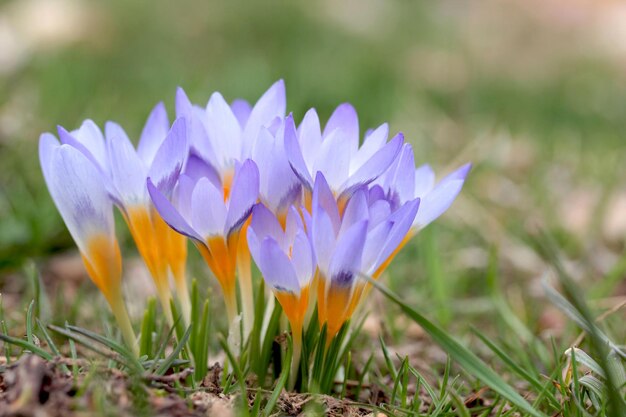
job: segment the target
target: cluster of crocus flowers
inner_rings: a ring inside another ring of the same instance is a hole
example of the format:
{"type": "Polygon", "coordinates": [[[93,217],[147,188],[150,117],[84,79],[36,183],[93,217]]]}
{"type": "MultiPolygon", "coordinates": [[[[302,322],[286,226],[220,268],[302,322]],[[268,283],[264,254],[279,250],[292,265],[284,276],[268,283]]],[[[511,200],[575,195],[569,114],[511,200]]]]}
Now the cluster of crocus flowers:
{"type": "MultiPolygon", "coordinates": [[[[40,158],[50,191],[85,260],[90,275],[114,309],[121,309],[120,260],[112,224],[112,204],[119,206],[141,254],[154,279],[165,310],[170,300],[169,277],[173,278],[179,300],[190,321],[185,280],[186,237],[191,239],[222,288],[231,334],[249,336],[254,319],[251,257],[282,308],[291,328],[294,345],[294,363],[297,367],[303,330],[316,308],[319,326],[326,326],[328,340],[332,339],[368,294],[369,286],[363,275],[378,279],[401,248],[412,236],[448,209],[460,191],[471,165],[464,165],[437,183],[429,166],[416,167],[412,148],[400,133],[390,138],[387,123],[366,132],[361,142],[357,113],[350,104],[339,105],[323,128],[314,109],[308,111],[298,126],[292,114],[287,114],[284,82],[278,81],[252,106],[240,99],[229,104],[218,92],[213,94],[205,108],[192,103],[181,88],[176,93],[176,119],[170,127],[163,105],[152,110],[136,151],[120,126],[108,123],[104,134],[90,121],[73,133],[60,129],[61,146],[51,134],[42,135],[40,158]],[[241,314],[244,330],[235,327],[241,314]]],[[[122,322],[125,313],[115,313],[122,322]]]]}

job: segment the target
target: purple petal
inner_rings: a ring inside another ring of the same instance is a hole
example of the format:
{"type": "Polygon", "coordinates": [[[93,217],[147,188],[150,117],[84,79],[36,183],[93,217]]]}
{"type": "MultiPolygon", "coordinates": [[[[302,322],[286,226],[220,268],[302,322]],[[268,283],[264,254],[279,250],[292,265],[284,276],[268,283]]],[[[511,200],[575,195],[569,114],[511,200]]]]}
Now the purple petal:
{"type": "Polygon", "coordinates": [[[382,221],[388,218],[391,213],[391,206],[389,201],[384,199],[379,199],[370,204],[369,208],[370,228],[378,224],[382,221]]]}
{"type": "MultiPolygon", "coordinates": [[[[106,148],[103,134],[99,127],[91,120],[87,119],[81,124],[80,128],[71,132],[71,135],[89,151],[102,167],[106,167],[106,148]]],[[[62,137],[60,142],[65,143],[64,139],[62,137]]]]}
{"type": "Polygon", "coordinates": [[[341,190],[348,194],[356,187],[369,184],[385,172],[397,156],[401,148],[404,138],[402,134],[398,134],[377,152],[368,160],[341,186],[341,190]]]}
{"type": "Polygon", "coordinates": [[[328,271],[333,285],[346,286],[351,286],[353,282],[355,275],[361,271],[361,267],[362,255],[366,237],[368,224],[366,219],[355,224],[351,227],[339,238],[335,247],[328,271]]]}
{"type": "Polygon", "coordinates": [[[147,166],[150,166],[154,158],[156,153],[167,134],[169,129],[169,121],[166,109],[163,102],[159,102],[153,109],[148,117],[141,134],[137,150],[137,153],[147,166]]]}
{"type": "Polygon", "coordinates": [[[332,223],[335,234],[339,232],[341,222],[336,200],[323,174],[318,172],[316,176],[312,199],[312,213],[314,217],[317,210],[321,210],[325,211],[332,223]]]}
{"type": "Polygon", "coordinates": [[[316,162],[313,168],[313,172],[322,172],[331,188],[335,191],[339,191],[341,185],[348,179],[351,150],[352,144],[345,138],[339,130],[334,130],[330,135],[326,137],[322,143],[316,162]]]}
{"type": "Polygon", "coordinates": [[[362,261],[363,266],[362,271],[370,275],[373,273],[378,265],[376,262],[385,247],[381,242],[386,242],[394,225],[394,222],[387,220],[380,222],[368,232],[363,250],[362,261]]]}
{"type": "Polygon", "coordinates": [[[50,133],[45,133],[40,136],[39,147],[39,153],[40,163],[44,178],[49,189],[50,187],[50,167],[52,158],[57,148],[61,146],[59,142],[55,136],[50,133]]]}
{"type": "Polygon", "coordinates": [[[387,141],[389,131],[389,127],[387,123],[384,123],[365,137],[363,144],[352,158],[350,162],[350,172],[354,173],[377,152],[384,146],[387,141]]]}
{"type": "Polygon", "coordinates": [[[202,178],[196,184],[192,194],[191,207],[191,217],[193,229],[206,240],[209,236],[220,235],[223,233],[227,212],[224,202],[222,192],[215,188],[207,178],[202,178]]]}
{"type": "Polygon", "coordinates": [[[173,198],[174,205],[181,216],[189,223],[191,223],[192,213],[192,201],[193,191],[197,182],[198,182],[200,178],[196,180],[182,173],[179,177],[175,192],[175,202],[173,198]]]}
{"type": "Polygon", "coordinates": [[[182,117],[186,119],[186,124],[188,139],[188,146],[196,152],[200,156],[214,166],[216,166],[215,153],[210,141],[203,122],[198,115],[203,111],[198,111],[190,101],[183,89],[179,87],[176,92],[176,114],[177,118],[182,117]]]}
{"type": "Polygon", "coordinates": [[[97,167],[104,173],[108,172],[107,165],[107,158],[104,138],[99,130],[92,121],[88,120],[83,123],[80,129],[70,133],[61,126],[57,126],[57,129],[61,143],[69,145],[77,149],[82,153],[97,167]],[[93,133],[97,128],[98,134],[93,133]],[[79,133],[82,140],[78,137],[79,133]]]}
{"type": "Polygon", "coordinates": [[[303,157],[307,168],[307,172],[310,172],[318,155],[322,142],[322,135],[319,118],[315,110],[316,109],[309,109],[305,115],[297,131],[297,135],[302,152],[303,157]]]}
{"type": "Polygon", "coordinates": [[[309,169],[306,165],[300,145],[297,138],[290,129],[289,131],[285,132],[284,139],[284,148],[290,165],[294,173],[301,182],[307,189],[312,190],[313,186],[313,181],[309,169]]]}
{"type": "Polygon", "coordinates": [[[242,146],[241,139],[242,130],[238,120],[233,113],[230,107],[221,94],[216,92],[212,94],[206,108],[206,129],[213,148],[217,153],[219,161],[222,167],[228,166],[234,162],[232,161],[241,159],[242,146]]]}
{"type": "Polygon", "coordinates": [[[471,164],[466,164],[445,178],[435,186],[435,188],[423,197],[421,205],[414,222],[414,225],[419,228],[423,228],[442,214],[449,208],[461,190],[463,186],[466,176],[471,168],[471,164]]]}
{"type": "Polygon", "coordinates": [[[153,183],[149,177],[147,183],[147,188],[155,208],[164,221],[172,228],[178,232],[191,238],[203,244],[205,244],[202,237],[194,230],[171,203],[157,188],[153,183]]]}
{"type": "Polygon", "coordinates": [[[294,206],[291,206],[288,211],[285,226],[285,240],[290,243],[294,241],[296,235],[299,230],[304,230],[304,225],[302,219],[300,215],[294,206]]]}
{"type": "Polygon", "coordinates": [[[407,235],[419,210],[417,209],[421,207],[420,199],[415,199],[406,203],[393,213],[389,218],[394,223],[386,241],[384,243],[378,258],[376,262],[367,273],[372,274],[396,249],[407,235]]]}
{"type": "Polygon", "coordinates": [[[414,174],[415,182],[413,194],[414,197],[422,197],[432,190],[434,186],[435,182],[435,173],[429,165],[425,164],[416,169],[414,174]]]}
{"type": "MultiPolygon", "coordinates": [[[[62,145],[57,147],[49,160],[47,171],[49,190],[58,209],[70,233],[83,254],[89,254],[88,240],[95,234],[104,234],[114,240],[114,224],[112,203],[102,182],[102,178],[98,170],[88,158],[78,150],[68,145],[62,145]]],[[[43,143],[42,148],[51,149],[49,144],[43,143]]]]}
{"type": "Polygon", "coordinates": [[[366,190],[360,187],[348,201],[343,215],[341,227],[339,234],[340,237],[345,232],[353,225],[362,220],[368,220],[369,216],[369,211],[367,203],[366,190]]]}
{"type": "Polygon", "coordinates": [[[187,132],[185,119],[178,118],[174,122],[171,129],[156,153],[148,174],[159,190],[166,196],[170,196],[173,190],[179,175],[185,162],[188,152],[187,132]]]}
{"type": "Polygon", "coordinates": [[[357,113],[353,106],[348,103],[343,103],[336,108],[326,125],[323,132],[324,142],[334,130],[339,130],[339,137],[344,141],[348,143],[349,154],[347,156],[348,159],[355,155],[359,146],[359,126],[357,113]]]}
{"type": "Polygon", "coordinates": [[[222,187],[221,180],[219,174],[215,168],[199,156],[192,152],[188,158],[184,170],[184,174],[191,178],[196,182],[201,178],[205,177],[209,179],[215,187],[222,187]]]}
{"type": "Polygon", "coordinates": [[[311,241],[316,261],[321,271],[327,273],[335,245],[336,241],[336,233],[331,219],[325,210],[319,208],[313,210],[310,229],[311,241]]]}
{"type": "Polygon", "coordinates": [[[146,181],[147,175],[146,168],[134,148],[128,137],[120,126],[111,122],[107,122],[106,129],[108,155],[111,179],[123,206],[140,205],[147,203],[148,198],[146,190],[146,181]]]}
{"type": "Polygon", "coordinates": [[[286,110],[286,99],[284,81],[280,79],[270,87],[256,103],[251,112],[243,132],[243,148],[244,156],[250,156],[255,143],[261,127],[269,125],[276,117],[284,117],[286,110]]]}
{"type": "Polygon", "coordinates": [[[265,280],[270,286],[279,291],[283,291],[300,294],[300,285],[294,268],[290,260],[287,256],[281,249],[276,241],[271,238],[266,238],[261,242],[260,255],[259,259],[255,260],[265,280]]]}
{"type": "Polygon", "coordinates": [[[266,237],[270,237],[279,243],[282,248],[284,245],[284,233],[280,224],[272,212],[259,202],[253,207],[250,229],[252,229],[260,241],[263,241],[266,237]]]}
{"type": "Polygon", "coordinates": [[[304,230],[300,229],[296,235],[293,243],[291,261],[296,273],[300,286],[303,287],[309,284],[315,272],[315,266],[313,262],[313,258],[312,249],[308,238],[304,230]]]}
{"type": "Polygon", "coordinates": [[[391,191],[392,194],[397,194],[400,202],[405,202],[416,197],[415,192],[415,172],[414,168],[415,164],[414,159],[413,148],[409,143],[405,143],[397,157],[389,169],[384,175],[384,188],[391,191]]]}
{"type": "Polygon", "coordinates": [[[250,104],[246,100],[240,99],[235,99],[230,106],[233,113],[237,119],[242,129],[246,124],[251,112],[252,108],[250,104]]]}
{"type": "Polygon", "coordinates": [[[301,191],[301,183],[294,173],[289,164],[284,148],[283,137],[289,134],[295,136],[295,125],[290,114],[273,137],[266,128],[262,128],[258,141],[253,151],[253,157],[258,165],[260,177],[260,192],[262,201],[276,214],[282,213],[299,198],[301,191]]]}
{"type": "Polygon", "coordinates": [[[236,172],[233,180],[226,223],[226,231],[228,235],[234,230],[242,226],[245,221],[251,213],[252,208],[257,201],[259,192],[259,171],[253,160],[247,159],[236,172]]]}

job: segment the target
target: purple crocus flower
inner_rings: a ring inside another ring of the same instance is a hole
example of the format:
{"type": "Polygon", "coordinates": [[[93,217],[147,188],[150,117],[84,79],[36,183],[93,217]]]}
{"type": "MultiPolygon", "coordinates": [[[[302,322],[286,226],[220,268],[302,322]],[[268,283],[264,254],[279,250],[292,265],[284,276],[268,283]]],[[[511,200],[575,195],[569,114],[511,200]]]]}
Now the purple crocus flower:
{"type": "MultiPolygon", "coordinates": [[[[267,141],[268,136],[265,131],[271,126],[275,126],[285,117],[286,103],[284,80],[279,80],[270,87],[253,106],[240,98],[229,105],[220,93],[213,93],[205,108],[192,104],[183,90],[179,88],[176,95],[176,113],[189,121],[189,129],[192,157],[205,166],[203,174],[212,179],[217,187],[223,189],[224,195],[229,195],[232,184],[236,165],[267,149],[258,146],[259,139],[266,146],[273,147],[273,136],[276,132],[274,127],[270,134],[271,140],[267,141]]],[[[254,317],[251,263],[246,239],[241,239],[236,259],[239,278],[242,301],[244,336],[248,335],[252,329],[254,317]]],[[[262,189],[266,190],[269,176],[281,167],[274,160],[268,169],[266,163],[260,164],[262,189]]],[[[244,235],[248,224],[243,224],[244,235]]],[[[261,159],[253,158],[257,163],[261,159]]]]}
{"type": "Polygon", "coordinates": [[[223,291],[230,323],[232,324],[237,315],[236,285],[235,276],[237,258],[240,253],[239,238],[242,227],[248,218],[258,197],[259,189],[259,174],[256,164],[251,160],[246,160],[241,164],[236,164],[232,188],[224,189],[217,179],[212,176],[212,168],[198,158],[192,158],[189,162],[186,172],[180,176],[178,186],[172,198],[168,198],[154,183],[152,179],[148,178],[148,190],[156,209],[165,222],[176,231],[191,238],[219,282],[223,291]]]}
{"type": "Polygon", "coordinates": [[[98,168],[80,151],[68,145],[61,145],[51,133],[45,133],[40,137],[39,150],[40,161],[45,180],[51,195],[71,235],[78,247],[89,276],[105,297],[117,320],[125,340],[132,349],[136,351],[135,337],[122,296],[121,281],[121,259],[119,247],[115,234],[113,214],[113,204],[109,196],[98,168]]]}
{"type": "Polygon", "coordinates": [[[463,165],[435,184],[435,175],[430,165],[425,165],[415,168],[413,149],[410,144],[405,143],[397,157],[388,170],[375,181],[375,185],[372,189],[372,193],[391,201],[393,209],[413,199],[419,198],[421,202],[419,211],[403,241],[373,276],[377,278],[401,248],[417,233],[445,212],[455,200],[462,188],[471,167],[470,163],[463,165]]]}
{"type": "Polygon", "coordinates": [[[285,221],[281,222],[272,211],[260,203],[254,207],[251,223],[248,232],[248,242],[251,253],[265,280],[272,289],[282,307],[291,327],[294,350],[292,358],[290,378],[290,387],[294,385],[301,354],[302,338],[302,329],[309,306],[311,284],[316,269],[311,245],[300,214],[304,210],[298,211],[293,205],[289,209],[285,221]]]}
{"type": "Polygon", "coordinates": [[[359,130],[357,113],[350,104],[345,103],[339,106],[331,116],[322,132],[318,116],[314,108],[308,111],[299,127],[297,136],[285,136],[285,148],[292,168],[303,184],[307,192],[306,197],[309,202],[316,172],[322,172],[335,196],[339,199],[341,207],[354,190],[370,183],[387,170],[396,157],[403,143],[403,134],[398,134],[387,143],[389,129],[386,123],[372,131],[366,133],[363,144],[359,148],[359,130]]]}
{"type": "Polygon", "coordinates": [[[276,118],[284,118],[286,106],[285,86],[283,80],[279,80],[266,91],[252,108],[245,100],[237,99],[230,106],[219,92],[213,93],[205,108],[192,104],[182,88],[178,89],[176,95],[176,113],[178,117],[183,117],[188,120],[192,152],[208,163],[216,172],[225,187],[229,187],[233,178],[235,164],[251,157],[257,139],[262,128],[270,126],[276,118]]]}
{"type": "Polygon", "coordinates": [[[328,335],[331,339],[339,330],[343,323],[352,315],[363,294],[364,284],[356,281],[359,274],[373,275],[377,270],[396,249],[408,232],[418,211],[420,200],[416,198],[403,204],[392,212],[391,202],[371,194],[366,187],[358,187],[348,200],[342,213],[330,187],[323,174],[318,172],[315,180],[312,199],[312,213],[310,233],[318,268],[318,278],[317,295],[319,323],[328,325],[328,335]]]}
{"type": "Polygon", "coordinates": [[[262,128],[252,150],[252,156],[259,168],[260,178],[260,200],[279,220],[281,224],[285,225],[286,217],[289,210],[294,204],[298,204],[302,193],[302,185],[290,166],[284,147],[285,137],[296,138],[296,129],[292,114],[283,119],[275,119],[274,123],[266,128],[262,128]]]}
{"type": "Polygon", "coordinates": [[[100,130],[92,121],[85,121],[78,131],[68,132],[59,126],[59,135],[62,142],[71,146],[83,153],[98,169],[109,194],[119,207],[130,230],[139,252],[150,272],[155,283],[166,316],[171,323],[173,319],[171,315],[169,277],[170,271],[173,276],[186,320],[190,320],[190,304],[186,281],[186,240],[166,226],[154,209],[146,189],[146,179],[150,176],[164,194],[170,195],[187,156],[187,124],[185,119],[179,118],[170,126],[164,105],[160,102],[152,111],[143,130],[136,150],[122,127],[114,122],[106,122],[104,136],[100,130]]]}

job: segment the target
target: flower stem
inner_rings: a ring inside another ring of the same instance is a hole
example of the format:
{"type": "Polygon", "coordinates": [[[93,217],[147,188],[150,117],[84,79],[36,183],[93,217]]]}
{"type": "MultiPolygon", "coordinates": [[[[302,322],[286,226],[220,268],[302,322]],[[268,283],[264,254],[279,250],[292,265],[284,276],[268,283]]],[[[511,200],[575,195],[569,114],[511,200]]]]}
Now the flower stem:
{"type": "Polygon", "coordinates": [[[292,334],[293,352],[290,371],[289,378],[289,384],[288,386],[289,390],[293,390],[297,379],[300,360],[302,349],[302,323],[295,324],[295,326],[292,322],[292,334]]]}
{"type": "Polygon", "coordinates": [[[108,300],[113,313],[120,328],[124,341],[131,349],[135,356],[139,356],[139,353],[136,336],[132,327],[125,304],[120,293],[108,300]]]}
{"type": "Polygon", "coordinates": [[[252,330],[254,319],[254,310],[253,291],[250,258],[250,254],[246,247],[246,250],[240,250],[237,259],[237,266],[242,300],[243,324],[243,334],[244,340],[247,340],[252,330]]]}

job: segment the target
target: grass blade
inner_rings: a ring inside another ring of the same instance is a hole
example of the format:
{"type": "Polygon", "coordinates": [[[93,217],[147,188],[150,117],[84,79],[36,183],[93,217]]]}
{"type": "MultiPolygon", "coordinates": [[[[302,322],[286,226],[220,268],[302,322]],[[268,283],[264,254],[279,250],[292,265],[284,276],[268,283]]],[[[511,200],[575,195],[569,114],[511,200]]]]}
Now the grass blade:
{"type": "Polygon", "coordinates": [[[400,298],[378,282],[366,277],[369,282],[388,298],[399,306],[402,310],[407,315],[427,332],[435,342],[439,344],[447,353],[469,373],[480,380],[492,389],[517,407],[530,415],[537,417],[546,417],[546,415],[540,411],[535,409],[514,389],[472,352],[452,337],[447,334],[444,330],[410,307],[400,299],[400,298]]]}

